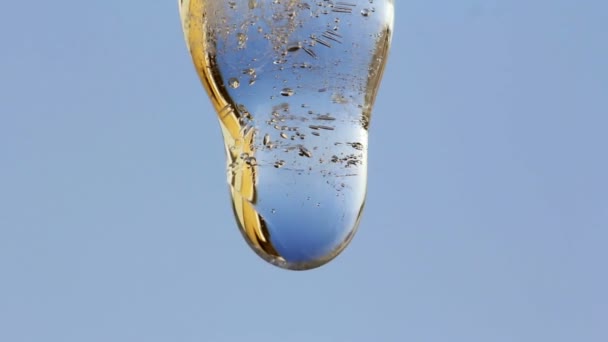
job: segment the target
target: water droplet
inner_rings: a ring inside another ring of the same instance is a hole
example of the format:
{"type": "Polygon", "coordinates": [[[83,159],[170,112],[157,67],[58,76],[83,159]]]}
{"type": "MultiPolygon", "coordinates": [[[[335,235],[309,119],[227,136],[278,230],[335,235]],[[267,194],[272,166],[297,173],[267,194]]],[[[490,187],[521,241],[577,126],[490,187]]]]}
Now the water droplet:
{"type": "Polygon", "coordinates": [[[313,2],[278,0],[267,3],[257,0],[231,1],[202,2],[196,12],[182,7],[182,21],[187,42],[200,42],[189,46],[220,121],[228,162],[227,178],[235,217],[246,241],[257,254],[270,263],[288,269],[309,269],[323,265],[338,255],[348,244],[355,234],[365,199],[367,175],[367,155],[369,118],[387,58],[392,32],[393,0],[374,0],[373,5],[344,1],[319,1],[313,2]]]}

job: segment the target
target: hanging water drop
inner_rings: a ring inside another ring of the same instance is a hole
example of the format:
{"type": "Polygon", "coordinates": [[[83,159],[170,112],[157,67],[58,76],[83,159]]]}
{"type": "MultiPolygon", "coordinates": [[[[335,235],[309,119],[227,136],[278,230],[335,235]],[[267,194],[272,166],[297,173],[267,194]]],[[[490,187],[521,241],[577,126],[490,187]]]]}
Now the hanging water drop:
{"type": "Polygon", "coordinates": [[[372,10],[363,6],[369,1],[347,2],[317,1],[314,6],[300,1],[250,0],[238,5],[236,1],[180,0],[180,12],[185,36],[193,62],[218,114],[227,153],[228,181],[236,221],[247,243],[263,259],[282,268],[300,270],[315,268],[332,260],[349,244],[357,229],[365,201],[367,176],[367,151],[369,119],[382,76],[391,40],[393,20],[393,0],[374,0],[372,10]],[[239,74],[254,87],[240,87],[239,74]]]}

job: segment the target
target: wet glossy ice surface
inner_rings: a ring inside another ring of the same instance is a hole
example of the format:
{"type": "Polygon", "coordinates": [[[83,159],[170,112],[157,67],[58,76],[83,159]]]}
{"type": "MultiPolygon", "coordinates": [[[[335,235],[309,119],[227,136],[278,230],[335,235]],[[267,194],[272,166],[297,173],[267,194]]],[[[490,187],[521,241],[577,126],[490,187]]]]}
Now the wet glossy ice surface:
{"type": "Polygon", "coordinates": [[[280,267],[291,269],[311,269],[330,261],[346,247],[356,231],[365,200],[366,189],[368,128],[371,110],[379,85],[390,44],[393,19],[393,1],[370,0],[341,2],[326,1],[264,0],[218,1],[183,0],[180,7],[185,35],[195,66],[218,113],[227,153],[227,174],[235,215],[240,228],[249,245],[264,259],[280,267]]]}

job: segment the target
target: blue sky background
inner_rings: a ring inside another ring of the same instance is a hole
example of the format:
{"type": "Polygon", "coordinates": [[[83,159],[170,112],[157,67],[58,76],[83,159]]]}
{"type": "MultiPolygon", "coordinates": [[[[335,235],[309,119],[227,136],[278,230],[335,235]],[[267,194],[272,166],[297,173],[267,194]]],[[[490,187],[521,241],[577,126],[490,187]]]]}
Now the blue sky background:
{"type": "Polygon", "coordinates": [[[309,272],[287,272],[266,264],[247,247],[236,228],[229,203],[223,147],[215,115],[195,73],[185,47],[175,1],[3,1],[0,5],[0,322],[0,342],[127,341],[484,341],[573,341],[600,342],[608,341],[608,61],[608,4],[604,1],[524,0],[396,1],[396,21],[393,49],[372,119],[368,202],[360,230],[349,248],[329,265],[309,272]]]}

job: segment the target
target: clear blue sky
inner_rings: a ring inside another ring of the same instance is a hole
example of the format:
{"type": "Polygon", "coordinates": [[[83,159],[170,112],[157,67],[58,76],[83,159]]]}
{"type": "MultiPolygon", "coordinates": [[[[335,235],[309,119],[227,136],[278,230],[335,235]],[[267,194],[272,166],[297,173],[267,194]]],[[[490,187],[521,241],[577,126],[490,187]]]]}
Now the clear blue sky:
{"type": "Polygon", "coordinates": [[[183,41],[176,1],[3,1],[0,5],[0,333],[0,342],[302,341],[533,342],[608,341],[608,45],[606,40],[608,4],[604,1],[481,1],[396,1],[396,23],[392,54],[373,115],[370,138],[369,196],[359,232],[346,252],[323,268],[301,273],[281,270],[263,262],[244,243],[233,220],[225,177],[224,151],[215,115],[194,71],[183,41]]]}

